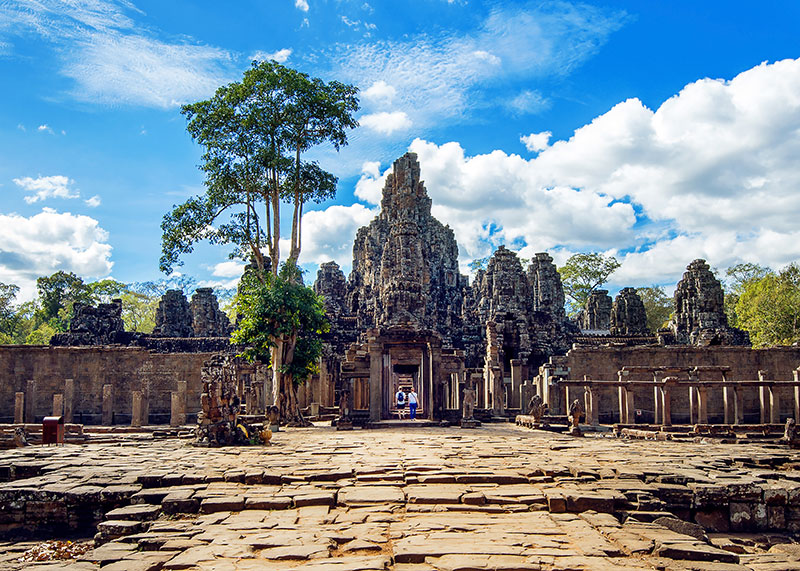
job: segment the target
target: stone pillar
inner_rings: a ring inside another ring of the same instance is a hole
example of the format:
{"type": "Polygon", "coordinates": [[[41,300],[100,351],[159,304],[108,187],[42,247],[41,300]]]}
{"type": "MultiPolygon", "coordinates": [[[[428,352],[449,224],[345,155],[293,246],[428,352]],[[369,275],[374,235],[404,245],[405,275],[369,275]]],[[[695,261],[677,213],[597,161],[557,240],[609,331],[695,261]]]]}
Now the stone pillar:
{"type": "Polygon", "coordinates": [[[663,424],[663,402],[661,398],[661,386],[655,386],[653,391],[654,405],[654,424],[663,424]]]}
{"type": "Polygon", "coordinates": [[[698,407],[698,402],[697,387],[693,386],[688,387],[689,403],[689,424],[694,424],[698,423],[698,415],[697,411],[698,407]]]}
{"type": "Polygon", "coordinates": [[[113,423],[113,384],[104,384],[102,391],[102,424],[105,426],[111,426],[113,423]]]}
{"type": "Polygon", "coordinates": [[[800,386],[794,386],[794,418],[796,422],[800,422],[800,386]]]}
{"type": "MultiPolygon", "coordinates": [[[[382,386],[383,356],[381,346],[372,346],[370,349],[370,372],[369,385],[370,421],[381,421],[382,399],[382,386]]],[[[423,376],[427,376],[424,370],[423,371],[423,376]]],[[[428,368],[423,366],[423,369],[428,368]]]]}
{"type": "Polygon", "coordinates": [[[705,386],[698,387],[698,424],[708,424],[708,416],[707,412],[708,408],[708,390],[705,386]]]}
{"type": "Polygon", "coordinates": [[[492,391],[492,413],[496,416],[505,416],[504,390],[502,368],[494,366],[490,368],[490,375],[492,391]]]}
{"type": "Polygon", "coordinates": [[[171,407],[170,426],[175,427],[185,424],[185,402],[183,407],[182,405],[180,395],[178,391],[170,391],[171,401],[171,407]]]}
{"type": "Polygon", "coordinates": [[[131,415],[131,427],[138,427],[142,426],[143,406],[143,400],[142,391],[132,391],[131,394],[132,398],[131,415]]]}
{"type": "MultiPolygon", "coordinates": [[[[760,414],[760,423],[764,424],[768,423],[770,418],[769,403],[769,387],[766,385],[759,385],[759,392],[760,414]]],[[[763,383],[766,382],[767,372],[759,369],[758,374],[759,381],[763,383]]]]}
{"type": "Polygon", "coordinates": [[[187,390],[188,384],[186,380],[182,380],[177,382],[177,390],[179,402],[180,404],[181,414],[178,420],[180,421],[180,425],[186,424],[187,408],[187,390]]]}
{"type": "Polygon", "coordinates": [[[64,395],[59,393],[53,395],[52,408],[52,416],[62,416],[64,408],[64,395]]]}
{"type": "Polygon", "coordinates": [[[660,392],[662,415],[661,425],[665,426],[671,426],[671,386],[666,385],[660,388],[660,392]]]}
{"type": "Polygon", "coordinates": [[[626,424],[628,416],[627,411],[627,399],[625,393],[627,392],[623,386],[619,386],[618,389],[619,415],[621,425],[622,424],[626,424]]]}
{"type": "Polygon", "coordinates": [[[36,408],[35,410],[36,396],[36,385],[35,380],[28,380],[25,395],[25,417],[24,421],[27,423],[35,423],[35,416],[36,408]]]}
{"type": "Polygon", "coordinates": [[[586,422],[594,427],[599,425],[599,397],[598,393],[599,389],[588,384],[585,388],[585,400],[586,422]]]}
{"type": "Polygon", "coordinates": [[[780,402],[779,387],[771,386],[769,387],[770,405],[770,422],[773,424],[780,424],[780,402]]]}
{"type": "Polygon", "coordinates": [[[521,407],[520,398],[520,388],[522,384],[522,361],[519,359],[511,359],[511,396],[509,404],[511,408],[517,409],[521,407]]]}
{"type": "Polygon", "coordinates": [[[735,424],[735,396],[733,388],[728,386],[723,386],[723,394],[724,416],[724,424],[735,424]]]}
{"type": "Polygon", "coordinates": [[[630,389],[626,387],[625,389],[626,407],[627,418],[626,421],[627,424],[636,424],[635,409],[635,394],[632,386],[630,389]]]}
{"type": "Polygon", "coordinates": [[[75,387],[74,379],[68,379],[65,380],[64,391],[64,410],[63,414],[65,423],[73,423],[74,409],[75,387]]]}
{"type": "Polygon", "coordinates": [[[14,420],[14,424],[21,424],[24,422],[25,402],[25,392],[16,392],[15,395],[14,420]]]}

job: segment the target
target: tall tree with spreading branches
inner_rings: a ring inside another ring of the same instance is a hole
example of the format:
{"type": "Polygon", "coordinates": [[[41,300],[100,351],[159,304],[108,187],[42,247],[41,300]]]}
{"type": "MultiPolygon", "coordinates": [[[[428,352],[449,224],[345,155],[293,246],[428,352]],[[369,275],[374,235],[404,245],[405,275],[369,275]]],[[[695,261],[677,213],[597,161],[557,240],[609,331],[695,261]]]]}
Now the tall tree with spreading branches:
{"type": "Polygon", "coordinates": [[[211,99],[183,106],[182,113],[188,118],[187,131],[205,149],[200,167],[206,176],[206,192],[175,207],[163,219],[161,270],[170,274],[182,255],[192,251],[195,244],[201,241],[233,246],[231,257],[254,260],[260,270],[270,269],[277,276],[280,261],[281,203],[288,203],[292,208],[292,224],[288,259],[296,262],[301,252],[301,224],[303,205],[310,201],[322,201],[335,195],[337,178],[303,157],[313,147],[328,143],[338,150],[347,143],[347,131],[358,124],[353,115],[359,108],[356,87],[335,81],[327,83],[272,61],[255,63],[245,72],[242,80],[219,88],[211,99]]]}
{"type": "Polygon", "coordinates": [[[614,256],[605,256],[599,253],[579,253],[571,256],[558,271],[561,277],[564,291],[568,298],[570,313],[576,313],[585,307],[587,301],[592,291],[604,284],[613,273],[621,265],[614,256]]]}

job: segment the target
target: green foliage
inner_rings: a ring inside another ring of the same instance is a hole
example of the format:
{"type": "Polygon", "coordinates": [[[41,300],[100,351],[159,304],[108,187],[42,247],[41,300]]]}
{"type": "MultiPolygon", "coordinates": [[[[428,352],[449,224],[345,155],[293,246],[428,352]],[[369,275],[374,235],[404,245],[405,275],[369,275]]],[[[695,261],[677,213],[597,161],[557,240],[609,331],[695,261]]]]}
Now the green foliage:
{"type": "Polygon", "coordinates": [[[793,263],[776,274],[772,272],[761,272],[742,282],[741,292],[734,308],[738,319],[738,326],[748,331],[753,345],[759,347],[778,345],[790,345],[800,340],[800,267],[793,263]]]}
{"type": "Polygon", "coordinates": [[[724,306],[728,322],[732,326],[739,327],[739,318],[736,312],[736,306],[741,295],[749,284],[766,276],[775,273],[770,268],[751,263],[741,263],[728,268],[726,272],[726,290],[724,298],[724,306]]]}
{"type": "Polygon", "coordinates": [[[654,334],[660,328],[665,327],[674,310],[674,303],[673,298],[667,295],[663,287],[654,285],[653,286],[637,288],[637,293],[642,300],[646,313],[648,330],[654,334]]]}
{"type": "Polygon", "coordinates": [[[17,310],[14,302],[19,291],[19,287],[13,284],[8,284],[0,283],[0,344],[7,344],[12,343],[20,321],[17,310]]]}
{"type": "Polygon", "coordinates": [[[51,337],[60,331],[54,325],[54,320],[49,321],[51,322],[42,323],[25,337],[24,343],[30,345],[44,345],[49,344],[51,337]]]}
{"type": "Polygon", "coordinates": [[[317,362],[322,350],[321,334],[330,329],[326,318],[323,299],[301,283],[297,267],[288,261],[277,275],[261,271],[245,272],[235,304],[236,311],[240,316],[240,321],[232,336],[232,342],[246,346],[243,356],[251,360],[258,359],[272,364],[271,355],[273,349],[280,347],[286,351],[278,372],[288,375],[295,385],[302,383],[312,374],[317,372],[317,362]]]}
{"type": "Polygon", "coordinates": [[[579,253],[571,256],[558,271],[561,277],[565,295],[569,296],[568,309],[572,315],[584,308],[591,292],[605,283],[608,279],[621,265],[614,256],[605,256],[599,253],[579,253]]]}
{"type": "Polygon", "coordinates": [[[155,327],[155,316],[157,307],[160,297],[143,293],[126,288],[126,290],[118,295],[122,302],[122,316],[126,331],[145,333],[152,333],[155,327]]]}
{"type": "Polygon", "coordinates": [[[68,318],[71,313],[73,304],[77,302],[84,303],[91,303],[94,299],[91,288],[87,287],[81,278],[71,272],[59,271],[48,277],[41,277],[37,279],[37,288],[39,295],[39,313],[37,317],[42,323],[55,319],[53,326],[59,331],[64,331],[68,325],[68,318]],[[66,318],[62,310],[67,310],[66,318]]]}
{"type": "Polygon", "coordinates": [[[330,144],[337,150],[347,143],[346,131],[358,125],[352,115],[358,110],[357,87],[333,81],[327,83],[271,61],[254,63],[245,73],[242,80],[219,88],[211,99],[184,106],[181,111],[188,119],[187,130],[204,149],[201,167],[206,176],[206,193],[175,207],[163,219],[161,270],[169,274],[182,255],[191,252],[195,243],[202,240],[233,247],[232,257],[246,258],[252,255],[260,271],[270,267],[276,273],[280,254],[280,201],[289,202],[293,207],[289,258],[296,261],[300,251],[300,226],[304,202],[325,200],[335,194],[337,179],[314,163],[302,160],[303,154],[315,146],[325,143],[330,144]],[[265,246],[272,262],[268,265],[262,250],[265,246]]]}

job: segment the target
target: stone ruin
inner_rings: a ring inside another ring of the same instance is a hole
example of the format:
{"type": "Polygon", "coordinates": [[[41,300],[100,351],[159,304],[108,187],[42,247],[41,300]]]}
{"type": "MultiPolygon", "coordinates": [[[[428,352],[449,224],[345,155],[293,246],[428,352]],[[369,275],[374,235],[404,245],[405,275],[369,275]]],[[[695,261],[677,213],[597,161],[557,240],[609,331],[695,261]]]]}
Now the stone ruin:
{"type": "Polygon", "coordinates": [[[682,278],[678,283],[674,294],[675,314],[668,325],[675,343],[681,345],[706,346],[715,345],[734,345],[745,346],[750,345],[749,335],[740,329],[729,326],[724,308],[724,295],[720,281],[714,276],[705,260],[697,259],[690,263],[682,278]]]}
{"type": "Polygon", "coordinates": [[[649,333],[647,325],[647,316],[643,302],[634,288],[628,287],[621,289],[614,301],[611,311],[610,324],[610,329],[611,335],[617,336],[632,335],[646,335],[649,333]]]}
{"type": "MultiPolygon", "coordinates": [[[[217,354],[204,363],[201,371],[202,391],[200,399],[201,409],[197,416],[196,445],[203,446],[215,446],[237,444],[249,444],[268,443],[272,434],[267,426],[247,425],[244,420],[244,404],[240,395],[242,389],[237,369],[236,356],[217,354]]],[[[268,409],[267,416],[274,415],[276,411],[268,409]]]]}
{"type": "Polygon", "coordinates": [[[611,325],[611,317],[613,305],[611,297],[608,294],[608,290],[599,289],[591,292],[581,316],[581,329],[586,332],[600,333],[601,332],[609,332],[611,325]]]}
{"type": "MultiPolygon", "coordinates": [[[[420,177],[420,168],[415,153],[409,153],[396,160],[383,188],[380,214],[367,226],[358,229],[353,248],[353,270],[347,278],[336,263],[321,264],[313,289],[325,298],[332,327],[326,338],[319,385],[334,387],[335,395],[347,390],[357,409],[378,407],[380,398],[366,404],[368,392],[363,383],[378,373],[370,359],[384,358],[381,377],[403,375],[395,371],[409,370],[410,354],[396,358],[391,347],[421,347],[426,358],[445,359],[438,364],[462,380],[443,391],[442,404],[453,394],[463,394],[468,375],[480,375],[484,383],[478,402],[497,411],[521,406],[523,398],[517,394],[523,379],[530,379],[552,356],[565,354],[575,341],[592,345],[607,341],[629,345],[656,344],[658,339],[648,331],[644,303],[633,288],[623,288],[613,302],[606,289],[593,291],[576,327],[565,315],[563,286],[556,268],[548,253],[537,253],[525,269],[517,255],[501,245],[489,260],[486,270],[479,270],[472,283],[458,271],[458,247],[452,230],[431,216],[431,200],[420,177]],[[442,348],[431,354],[425,346],[442,348]]],[[[672,337],[660,335],[658,341],[681,344],[747,344],[747,336],[728,325],[723,312],[721,286],[702,262],[693,262],[675,294],[677,308],[672,337]]],[[[389,390],[379,383],[370,390],[389,390]]],[[[385,402],[380,415],[390,414],[385,402]]],[[[459,402],[449,402],[451,408],[460,408],[459,402]]]]}
{"type": "Polygon", "coordinates": [[[229,319],[225,312],[220,310],[218,301],[211,287],[205,288],[197,288],[189,305],[192,322],[192,336],[197,337],[220,337],[229,336],[233,330],[229,319]]]}
{"type": "Polygon", "coordinates": [[[192,312],[186,297],[182,291],[178,290],[167,290],[158,304],[155,319],[155,327],[153,331],[153,335],[167,337],[191,337],[194,331],[192,317],[192,312]]]}
{"type": "Polygon", "coordinates": [[[93,345],[103,345],[126,343],[122,311],[122,299],[115,299],[108,303],[101,303],[96,306],[80,303],[73,304],[73,315],[68,333],[59,333],[53,336],[50,344],[58,346],[93,345]]]}

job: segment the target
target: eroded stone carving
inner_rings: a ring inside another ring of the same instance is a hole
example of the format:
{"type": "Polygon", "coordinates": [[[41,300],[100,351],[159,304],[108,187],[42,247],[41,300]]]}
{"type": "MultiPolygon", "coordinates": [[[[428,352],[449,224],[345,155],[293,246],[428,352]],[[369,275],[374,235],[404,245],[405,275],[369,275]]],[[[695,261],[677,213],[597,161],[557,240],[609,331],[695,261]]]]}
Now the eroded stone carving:
{"type": "Polygon", "coordinates": [[[546,410],[546,405],[539,394],[534,394],[528,402],[528,414],[533,417],[534,421],[533,422],[534,427],[545,426],[546,423],[543,424],[543,417],[546,410]]]}
{"type": "Polygon", "coordinates": [[[190,337],[193,335],[192,316],[191,310],[185,295],[179,290],[168,290],[162,297],[157,307],[155,320],[156,324],[152,335],[167,337],[190,337]]]}
{"type": "Polygon", "coordinates": [[[581,327],[584,331],[597,332],[605,332],[609,331],[611,324],[611,316],[613,303],[611,298],[608,294],[608,290],[601,289],[592,291],[588,299],[583,312],[581,327]]]}
{"type": "Polygon", "coordinates": [[[705,260],[697,259],[690,263],[678,284],[674,295],[675,313],[669,327],[677,344],[701,346],[718,345],[750,345],[748,334],[742,330],[729,326],[724,309],[724,295],[720,282],[714,276],[705,260]]]}
{"type": "Polygon", "coordinates": [[[579,427],[580,419],[585,413],[584,405],[580,399],[576,399],[570,404],[569,411],[569,417],[568,419],[570,423],[569,433],[574,436],[582,436],[582,433],[579,427]]]}
{"type": "Polygon", "coordinates": [[[627,287],[621,289],[614,301],[611,312],[610,325],[610,330],[612,335],[645,335],[648,333],[646,312],[643,302],[634,288],[627,287]]]}
{"type": "Polygon", "coordinates": [[[218,301],[211,288],[197,288],[192,298],[190,305],[190,309],[192,320],[193,335],[196,337],[222,337],[230,335],[232,329],[229,318],[224,312],[220,310],[218,301]]]}

